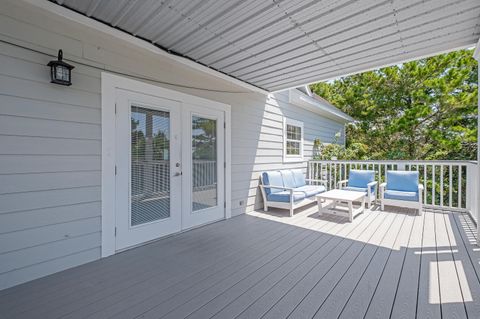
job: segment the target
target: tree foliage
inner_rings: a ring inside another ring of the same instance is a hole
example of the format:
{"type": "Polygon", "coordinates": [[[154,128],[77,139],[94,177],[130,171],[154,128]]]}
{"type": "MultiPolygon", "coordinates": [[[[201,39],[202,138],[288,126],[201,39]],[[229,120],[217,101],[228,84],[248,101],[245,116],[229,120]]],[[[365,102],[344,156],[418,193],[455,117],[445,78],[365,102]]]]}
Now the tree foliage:
{"type": "Polygon", "coordinates": [[[446,160],[463,159],[469,160],[476,159],[477,123],[477,104],[478,68],[471,49],[458,51],[341,78],[331,82],[318,83],[311,86],[312,91],[326,99],[357,120],[354,124],[347,127],[347,150],[352,148],[370,159],[442,159],[446,160]]]}

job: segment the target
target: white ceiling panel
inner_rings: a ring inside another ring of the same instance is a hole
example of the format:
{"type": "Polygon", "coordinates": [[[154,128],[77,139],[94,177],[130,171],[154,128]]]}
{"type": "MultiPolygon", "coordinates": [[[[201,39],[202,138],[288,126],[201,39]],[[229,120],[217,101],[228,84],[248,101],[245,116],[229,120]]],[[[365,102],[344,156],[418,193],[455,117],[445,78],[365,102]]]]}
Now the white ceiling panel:
{"type": "Polygon", "coordinates": [[[401,62],[442,52],[475,45],[480,36],[480,0],[273,0],[269,1],[261,0],[71,0],[51,1],[122,30],[168,50],[243,81],[269,91],[276,91],[401,62]]]}

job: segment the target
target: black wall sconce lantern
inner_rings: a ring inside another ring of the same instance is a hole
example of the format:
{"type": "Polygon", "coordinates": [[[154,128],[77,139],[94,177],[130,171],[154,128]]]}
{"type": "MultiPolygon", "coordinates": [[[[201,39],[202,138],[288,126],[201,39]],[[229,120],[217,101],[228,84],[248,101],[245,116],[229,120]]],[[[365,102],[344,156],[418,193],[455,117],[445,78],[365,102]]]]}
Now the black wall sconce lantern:
{"type": "Polygon", "coordinates": [[[59,49],[58,54],[58,60],[54,61],[51,61],[46,65],[51,67],[51,83],[53,83],[67,86],[71,86],[71,70],[75,67],[63,61],[63,51],[59,49]]]}

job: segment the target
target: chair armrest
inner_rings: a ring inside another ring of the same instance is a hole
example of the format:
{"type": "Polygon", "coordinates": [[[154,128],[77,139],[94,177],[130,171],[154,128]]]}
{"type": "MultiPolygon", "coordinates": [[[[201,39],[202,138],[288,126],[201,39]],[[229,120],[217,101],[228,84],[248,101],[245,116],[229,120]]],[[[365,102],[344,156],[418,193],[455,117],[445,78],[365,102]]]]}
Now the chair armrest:
{"type": "Polygon", "coordinates": [[[378,182],[376,181],[372,181],[367,184],[367,190],[368,196],[370,196],[372,192],[371,190],[373,186],[374,188],[374,192],[377,193],[378,182]]]}
{"type": "Polygon", "coordinates": [[[419,184],[418,187],[418,192],[419,198],[418,198],[420,205],[422,205],[423,199],[424,195],[423,197],[424,186],[423,184],[419,184]]]}
{"type": "Polygon", "coordinates": [[[383,203],[384,196],[384,193],[387,186],[387,184],[385,181],[383,184],[382,182],[379,186],[380,192],[380,198],[383,203]]]}
{"type": "Polygon", "coordinates": [[[294,189],[295,188],[290,188],[282,186],[266,185],[261,185],[263,184],[259,185],[260,187],[265,188],[271,188],[276,189],[289,190],[293,191],[294,189]]]}
{"type": "Polygon", "coordinates": [[[305,179],[305,181],[310,182],[314,182],[324,184],[326,187],[328,182],[325,180],[309,179],[305,179]]]}
{"type": "Polygon", "coordinates": [[[348,180],[342,180],[338,182],[337,185],[338,188],[341,189],[348,183],[348,180]]]}

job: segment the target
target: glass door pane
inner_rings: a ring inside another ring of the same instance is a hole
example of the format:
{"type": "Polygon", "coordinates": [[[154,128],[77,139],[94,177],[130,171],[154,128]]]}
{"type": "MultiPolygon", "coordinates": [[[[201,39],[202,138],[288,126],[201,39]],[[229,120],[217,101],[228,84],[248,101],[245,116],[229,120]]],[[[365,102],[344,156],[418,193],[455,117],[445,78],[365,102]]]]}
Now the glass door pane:
{"type": "Polygon", "coordinates": [[[132,105],[131,110],[131,207],[130,226],[136,226],[170,217],[170,116],[169,112],[149,109],[132,105]]]}
{"type": "Polygon", "coordinates": [[[217,121],[212,119],[204,118],[196,116],[192,116],[192,211],[196,211],[217,206],[218,202],[217,195],[217,121]]]}

